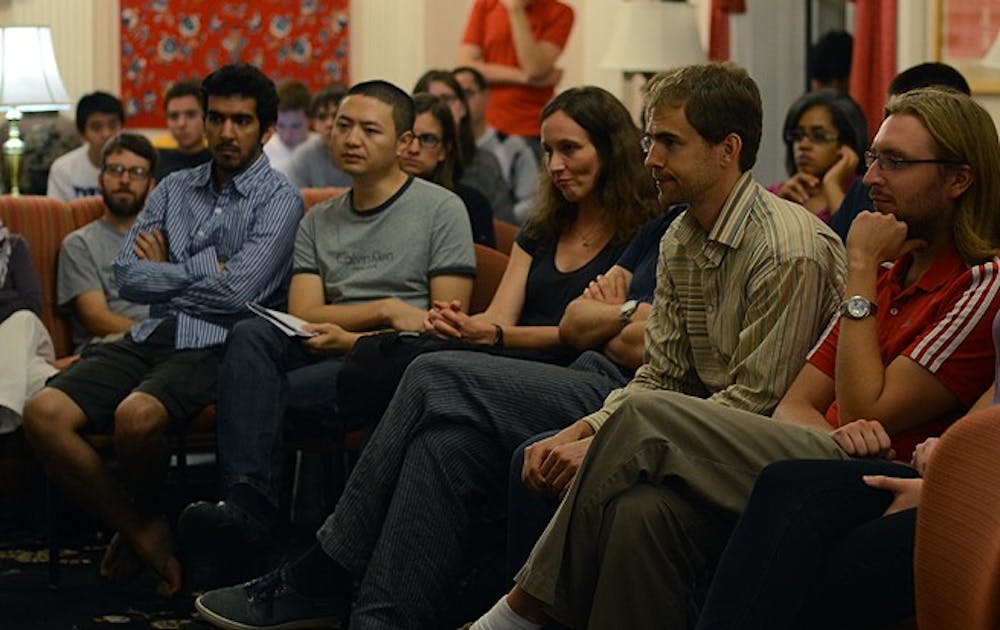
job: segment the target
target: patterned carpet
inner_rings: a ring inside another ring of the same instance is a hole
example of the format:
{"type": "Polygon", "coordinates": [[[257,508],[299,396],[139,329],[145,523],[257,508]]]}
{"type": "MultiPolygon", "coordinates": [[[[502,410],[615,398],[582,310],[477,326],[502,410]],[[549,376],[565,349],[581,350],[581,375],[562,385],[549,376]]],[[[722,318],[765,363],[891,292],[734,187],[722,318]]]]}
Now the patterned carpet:
{"type": "Polygon", "coordinates": [[[119,587],[110,586],[101,580],[97,569],[104,547],[93,543],[61,550],[61,576],[59,588],[48,588],[48,553],[41,541],[35,540],[26,543],[7,542],[0,544],[0,627],[8,630],[61,628],[88,629],[141,629],[153,628],[161,630],[208,628],[207,624],[198,621],[193,608],[194,595],[187,593],[168,601],[155,595],[155,578],[148,570],[130,585],[119,587]]]}

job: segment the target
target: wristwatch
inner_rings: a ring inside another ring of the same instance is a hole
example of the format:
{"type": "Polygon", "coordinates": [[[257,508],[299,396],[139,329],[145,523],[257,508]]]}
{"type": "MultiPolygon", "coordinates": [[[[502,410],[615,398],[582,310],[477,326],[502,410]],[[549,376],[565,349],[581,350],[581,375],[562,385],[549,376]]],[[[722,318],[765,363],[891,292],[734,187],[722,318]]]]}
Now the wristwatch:
{"type": "Polygon", "coordinates": [[[853,320],[861,320],[876,314],[877,310],[877,305],[869,299],[859,295],[855,295],[844,300],[840,306],[839,311],[843,316],[853,320]]]}
{"type": "Polygon", "coordinates": [[[635,299],[631,299],[622,304],[619,311],[619,320],[623,326],[627,325],[638,307],[639,302],[635,299]]]}

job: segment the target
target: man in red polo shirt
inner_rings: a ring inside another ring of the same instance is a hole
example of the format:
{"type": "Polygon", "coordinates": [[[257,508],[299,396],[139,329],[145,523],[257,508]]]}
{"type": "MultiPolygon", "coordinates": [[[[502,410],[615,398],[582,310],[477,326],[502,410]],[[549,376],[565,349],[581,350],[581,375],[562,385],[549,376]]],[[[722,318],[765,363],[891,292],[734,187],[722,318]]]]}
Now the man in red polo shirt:
{"type": "MultiPolygon", "coordinates": [[[[800,458],[838,460],[854,457],[907,457],[910,446],[963,413],[991,383],[995,358],[991,342],[991,323],[1000,306],[1000,261],[995,257],[1000,240],[1000,188],[994,176],[1000,169],[1000,144],[990,115],[965,94],[922,88],[897,97],[887,106],[887,116],[866,155],[866,181],[876,212],[860,212],[848,234],[846,300],[771,418],[672,392],[634,389],[598,431],[564,501],[516,579],[518,585],[473,629],[510,627],[510,612],[523,629],[551,617],[569,627],[692,627],[697,618],[698,602],[759,471],[770,462],[800,458]]],[[[541,465],[542,475],[556,474],[573,463],[549,455],[541,465]]],[[[525,468],[530,483],[530,455],[525,468]]]]}
{"type": "Polygon", "coordinates": [[[487,106],[486,117],[488,124],[504,134],[525,137],[539,156],[540,111],[552,97],[555,87],[563,73],[555,64],[565,45],[572,27],[574,16],[571,7],[557,0],[476,0],[470,14],[458,53],[456,65],[473,67],[482,73],[490,87],[490,100],[487,106]]]}

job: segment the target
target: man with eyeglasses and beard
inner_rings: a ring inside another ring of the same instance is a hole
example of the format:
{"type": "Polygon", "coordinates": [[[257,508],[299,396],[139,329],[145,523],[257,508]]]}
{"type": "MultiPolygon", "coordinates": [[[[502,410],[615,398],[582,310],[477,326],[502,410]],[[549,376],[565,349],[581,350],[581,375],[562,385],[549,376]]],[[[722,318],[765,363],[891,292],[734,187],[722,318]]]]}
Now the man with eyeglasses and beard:
{"type": "Polygon", "coordinates": [[[111,263],[124,242],[125,236],[133,224],[155,182],[152,173],[156,166],[157,156],[155,148],[144,136],[132,133],[121,133],[111,138],[102,149],[102,160],[98,183],[106,208],[103,216],[67,235],[63,241],[58,260],[57,292],[59,306],[71,315],[74,343],[78,351],[90,340],[108,341],[119,337],[148,316],[149,306],[120,298],[111,263]]]}
{"type": "MultiPolygon", "coordinates": [[[[183,431],[191,419],[216,397],[218,363],[231,326],[249,316],[248,301],[280,307],[286,294],[295,231],[304,212],[302,199],[285,178],[275,174],[261,148],[273,132],[277,116],[277,94],[273,82],[251,64],[239,63],[221,67],[201,82],[206,131],[212,162],[174,173],[155,188],[112,263],[121,297],[150,305],[149,318],[130,329],[122,340],[87,346],[78,361],[49,381],[25,406],[24,432],[51,479],[65,493],[93,511],[116,532],[102,562],[102,573],[114,583],[134,577],[144,564],[159,574],[159,593],[171,597],[181,588],[181,567],[174,553],[170,529],[159,504],[159,492],[169,459],[167,431],[183,431]],[[97,453],[80,435],[85,432],[113,433],[122,486],[112,478],[97,453]]],[[[123,188],[122,183],[144,176],[143,166],[117,157],[104,168],[102,177],[112,204],[124,203],[142,188],[123,188]]]]}

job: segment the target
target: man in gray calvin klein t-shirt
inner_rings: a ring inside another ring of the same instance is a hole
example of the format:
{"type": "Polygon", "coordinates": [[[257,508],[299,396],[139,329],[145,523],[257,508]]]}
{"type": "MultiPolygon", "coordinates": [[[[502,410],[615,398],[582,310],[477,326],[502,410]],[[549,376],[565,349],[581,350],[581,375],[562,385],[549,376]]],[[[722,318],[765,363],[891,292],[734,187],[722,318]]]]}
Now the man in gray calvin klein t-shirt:
{"type": "Polygon", "coordinates": [[[179,522],[182,540],[192,548],[211,550],[221,542],[265,543],[276,519],[282,486],[283,432],[286,413],[315,422],[336,416],[336,380],[345,354],[362,334],[376,330],[420,331],[432,301],[457,301],[468,305],[476,266],[472,234],[464,206],[457,196],[438,186],[410,177],[399,168],[398,157],[412,139],[413,105],[409,95],[385,81],[369,81],[352,87],[339,107],[332,136],[333,155],[338,167],[354,179],[350,192],[315,207],[301,222],[296,240],[292,279],[289,291],[289,313],[310,322],[305,329],[318,334],[308,339],[290,338],[260,318],[241,322],[232,331],[220,370],[217,435],[224,500],[217,503],[200,502],[187,506],[179,522]]]}
{"type": "Polygon", "coordinates": [[[110,139],[102,150],[102,171],[97,179],[106,208],[102,217],[74,231],[64,238],[58,259],[57,288],[58,306],[71,314],[74,345],[77,352],[88,340],[114,338],[130,330],[136,323],[148,317],[148,305],[134,303],[120,298],[112,267],[112,261],[123,245],[126,234],[145,204],[146,198],[154,183],[151,176],[157,157],[154,147],[143,135],[122,133],[110,139]]]}

